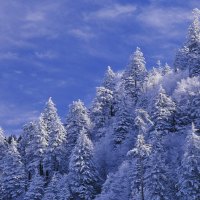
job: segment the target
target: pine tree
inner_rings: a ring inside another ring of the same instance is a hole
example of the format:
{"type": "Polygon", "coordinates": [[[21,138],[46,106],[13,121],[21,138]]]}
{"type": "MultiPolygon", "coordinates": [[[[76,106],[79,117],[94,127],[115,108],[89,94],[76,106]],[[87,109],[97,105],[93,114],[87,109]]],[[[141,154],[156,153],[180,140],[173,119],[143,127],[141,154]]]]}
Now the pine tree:
{"type": "Polygon", "coordinates": [[[67,200],[72,199],[72,198],[69,186],[69,180],[70,180],[68,175],[64,174],[58,182],[58,186],[59,190],[58,195],[58,200],[67,200]]]}
{"type": "Polygon", "coordinates": [[[111,90],[107,89],[104,87],[98,87],[97,89],[97,93],[92,106],[91,111],[91,119],[94,126],[93,129],[93,136],[95,140],[99,140],[101,138],[105,136],[105,134],[104,129],[106,125],[112,117],[113,99],[113,93],[111,90]]]}
{"type": "Polygon", "coordinates": [[[187,45],[189,49],[189,59],[188,63],[189,67],[189,73],[190,77],[197,76],[199,76],[200,72],[200,66],[199,68],[200,62],[200,11],[197,9],[195,9],[193,10],[194,18],[193,22],[189,28],[188,38],[187,45]]]}
{"type": "Polygon", "coordinates": [[[191,119],[193,122],[196,128],[196,130],[197,128],[199,133],[200,131],[200,91],[199,94],[197,92],[192,100],[190,108],[190,115],[191,119]]]}
{"type": "Polygon", "coordinates": [[[131,191],[131,177],[132,169],[133,169],[130,161],[129,160],[125,160],[120,166],[118,170],[115,174],[111,173],[108,175],[107,179],[103,185],[101,194],[97,196],[96,200],[103,200],[107,199],[112,200],[125,200],[129,199],[131,191]]]}
{"type": "Polygon", "coordinates": [[[64,152],[63,145],[61,145],[65,142],[66,138],[66,131],[57,113],[56,107],[51,98],[50,98],[48,102],[47,101],[46,106],[43,113],[42,112],[41,118],[43,126],[43,131],[46,131],[47,138],[48,144],[44,160],[45,164],[46,174],[47,177],[53,173],[53,171],[57,171],[60,170],[62,161],[61,159],[64,152]]]}
{"type": "Polygon", "coordinates": [[[196,200],[200,199],[200,167],[199,169],[200,163],[200,156],[199,158],[200,152],[200,136],[197,135],[196,132],[194,125],[192,125],[192,130],[189,131],[186,140],[186,145],[184,149],[184,154],[183,156],[181,165],[178,172],[179,178],[179,185],[178,183],[179,189],[178,196],[179,196],[181,200],[188,200],[188,199],[192,200],[196,200]]]}
{"type": "Polygon", "coordinates": [[[139,97],[144,91],[144,83],[146,79],[147,75],[147,71],[145,65],[146,63],[140,48],[137,47],[135,52],[130,57],[130,62],[122,78],[125,91],[126,94],[136,103],[139,97]]]}
{"type": "Polygon", "coordinates": [[[174,131],[174,117],[176,109],[176,105],[175,104],[172,100],[171,97],[167,96],[167,95],[164,89],[160,86],[159,92],[154,101],[154,103],[152,113],[152,119],[155,125],[155,129],[159,131],[174,131]]]}
{"type": "Polygon", "coordinates": [[[55,173],[52,178],[51,181],[45,190],[45,193],[43,198],[41,199],[44,200],[60,200],[59,195],[59,191],[60,191],[62,187],[66,187],[64,185],[60,186],[62,185],[59,185],[59,182],[62,176],[60,175],[62,174],[56,173],[55,173]]]}
{"type": "Polygon", "coordinates": [[[132,150],[128,152],[128,155],[133,157],[134,171],[133,169],[132,180],[132,190],[131,199],[134,200],[144,200],[145,198],[144,193],[145,187],[144,182],[146,167],[145,165],[147,157],[149,156],[151,150],[151,146],[145,143],[144,136],[141,134],[137,136],[136,147],[132,150]]]}
{"type": "Polygon", "coordinates": [[[166,63],[165,64],[163,68],[162,73],[164,75],[168,75],[172,73],[172,70],[170,66],[166,63]]]}
{"type": "Polygon", "coordinates": [[[127,138],[128,140],[128,134],[130,131],[131,130],[133,117],[131,115],[128,109],[127,105],[125,101],[125,99],[122,99],[120,103],[119,108],[116,114],[113,125],[114,133],[114,141],[115,145],[117,145],[122,144],[127,138]]]}
{"type": "Polygon", "coordinates": [[[17,144],[15,140],[13,138],[11,142],[11,143],[5,155],[2,159],[1,167],[0,167],[2,170],[1,175],[0,184],[3,190],[2,189],[1,195],[2,199],[6,199],[8,200],[15,199],[21,195],[25,192],[25,176],[24,167],[21,161],[21,157],[17,149],[17,144]]]}
{"type": "Polygon", "coordinates": [[[186,45],[184,46],[177,51],[174,63],[174,68],[177,73],[180,70],[187,70],[188,68],[189,56],[188,58],[189,50],[189,49],[186,45]]]}
{"type": "Polygon", "coordinates": [[[135,114],[135,120],[134,120],[136,128],[138,134],[143,134],[146,138],[146,133],[147,133],[152,129],[153,123],[151,120],[151,119],[148,113],[143,109],[136,109],[135,114]]]}
{"type": "Polygon", "coordinates": [[[37,173],[36,173],[33,178],[31,182],[30,181],[30,186],[24,197],[24,200],[42,200],[42,199],[44,192],[44,187],[45,183],[44,178],[37,173]]]}
{"type": "Polygon", "coordinates": [[[116,75],[113,71],[109,65],[105,75],[103,83],[103,87],[105,87],[105,88],[110,90],[113,91],[115,87],[115,83],[116,75]]]}
{"type": "Polygon", "coordinates": [[[27,159],[27,166],[26,166],[29,173],[29,176],[32,176],[38,170],[40,175],[44,175],[43,168],[43,164],[44,154],[47,146],[47,142],[45,138],[45,132],[41,130],[39,124],[36,122],[32,122],[32,130],[31,137],[27,146],[25,149],[26,154],[25,155],[27,159]]]}
{"type": "Polygon", "coordinates": [[[67,136],[68,134],[67,139],[64,145],[65,151],[63,159],[66,161],[63,167],[63,170],[66,174],[67,170],[68,172],[69,158],[77,142],[77,140],[82,130],[86,130],[87,133],[89,138],[91,138],[91,121],[89,117],[88,111],[84,104],[81,100],[77,100],[79,101],[74,101],[69,107],[69,112],[67,118],[65,128],[66,128],[67,136]]]}
{"type": "Polygon", "coordinates": [[[150,200],[154,199],[159,200],[168,200],[175,199],[175,195],[174,191],[175,186],[173,186],[173,182],[171,178],[170,179],[169,169],[166,163],[166,159],[167,155],[166,154],[166,150],[164,147],[164,140],[163,135],[159,132],[156,131],[154,132],[152,152],[149,158],[147,163],[148,167],[145,174],[145,194],[146,198],[144,199],[150,200]]]}
{"type": "Polygon", "coordinates": [[[69,109],[69,113],[67,117],[66,126],[66,128],[68,136],[68,146],[70,146],[70,147],[69,151],[71,152],[74,147],[75,146],[80,133],[84,128],[88,134],[88,137],[91,137],[89,133],[90,133],[91,126],[91,122],[89,117],[87,109],[84,105],[84,103],[80,100],[73,102],[69,109]]]}
{"type": "Polygon", "coordinates": [[[91,141],[83,131],[82,131],[78,139],[77,144],[74,149],[71,156],[70,160],[69,171],[70,183],[69,181],[71,191],[74,199],[89,200],[94,198],[98,191],[98,174],[95,168],[93,160],[93,145],[91,141]]]}

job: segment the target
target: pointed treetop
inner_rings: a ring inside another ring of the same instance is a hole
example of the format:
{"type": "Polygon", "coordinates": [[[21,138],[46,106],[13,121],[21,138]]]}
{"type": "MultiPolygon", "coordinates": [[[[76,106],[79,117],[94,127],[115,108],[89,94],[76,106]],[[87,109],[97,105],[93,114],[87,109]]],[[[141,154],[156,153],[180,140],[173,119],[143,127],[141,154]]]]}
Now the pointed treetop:
{"type": "Polygon", "coordinates": [[[191,130],[192,128],[192,133],[196,133],[197,130],[193,122],[192,121],[191,130]]]}
{"type": "Polygon", "coordinates": [[[147,144],[146,143],[144,137],[144,135],[142,134],[138,134],[136,142],[136,147],[128,152],[127,155],[129,156],[133,156],[138,155],[142,157],[143,157],[150,154],[151,150],[151,145],[147,144]]]}
{"type": "Polygon", "coordinates": [[[5,138],[4,133],[2,128],[0,126],[0,141],[3,141],[5,138]]]}
{"type": "Polygon", "coordinates": [[[115,85],[115,80],[114,82],[116,75],[113,71],[109,65],[108,68],[105,74],[103,82],[103,86],[108,89],[113,90],[115,85]]]}
{"type": "Polygon", "coordinates": [[[166,92],[162,85],[163,84],[160,84],[158,92],[160,94],[166,94],[166,92]]]}
{"type": "Polygon", "coordinates": [[[193,10],[194,19],[192,23],[189,28],[188,38],[188,42],[187,42],[189,46],[200,42],[200,10],[196,8],[196,9],[193,10]]]}

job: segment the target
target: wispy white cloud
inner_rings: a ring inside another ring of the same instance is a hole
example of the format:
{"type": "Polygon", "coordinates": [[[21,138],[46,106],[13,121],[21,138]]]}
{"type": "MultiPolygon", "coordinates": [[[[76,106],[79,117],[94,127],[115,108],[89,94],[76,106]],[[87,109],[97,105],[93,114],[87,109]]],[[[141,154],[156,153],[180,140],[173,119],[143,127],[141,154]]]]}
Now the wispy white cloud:
{"type": "Polygon", "coordinates": [[[44,51],[42,52],[36,52],[34,53],[37,58],[40,59],[54,59],[58,57],[57,53],[50,51],[44,51]]]}
{"type": "Polygon", "coordinates": [[[145,25],[152,28],[155,28],[161,31],[169,30],[171,28],[175,25],[186,22],[185,21],[185,20],[189,20],[191,17],[191,11],[181,8],[166,8],[154,6],[150,6],[144,8],[137,17],[137,19],[145,25]]]}
{"type": "Polygon", "coordinates": [[[0,60],[9,60],[18,59],[19,57],[20,56],[16,53],[12,52],[8,51],[10,52],[0,52],[0,60]]]}
{"type": "Polygon", "coordinates": [[[89,30],[89,29],[84,26],[84,27],[81,28],[83,29],[77,28],[75,28],[68,31],[69,34],[78,38],[81,39],[88,41],[90,39],[94,38],[95,36],[95,34],[89,30]]]}
{"type": "Polygon", "coordinates": [[[113,4],[107,7],[104,7],[96,11],[90,13],[86,13],[85,16],[85,20],[94,20],[98,19],[107,20],[112,20],[121,19],[119,18],[130,16],[136,11],[137,7],[135,5],[129,4],[124,4],[126,5],[120,4],[113,4]]]}

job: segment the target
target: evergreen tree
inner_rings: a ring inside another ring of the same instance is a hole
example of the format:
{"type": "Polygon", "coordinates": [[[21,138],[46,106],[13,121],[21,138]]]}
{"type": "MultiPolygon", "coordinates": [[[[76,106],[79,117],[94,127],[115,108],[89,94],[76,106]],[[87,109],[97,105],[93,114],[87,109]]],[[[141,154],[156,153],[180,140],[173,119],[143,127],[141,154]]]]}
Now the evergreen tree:
{"type": "Polygon", "coordinates": [[[132,185],[131,200],[142,200],[146,199],[144,195],[145,187],[145,182],[144,177],[145,179],[146,164],[146,160],[150,153],[151,149],[150,145],[146,144],[144,138],[145,137],[141,134],[142,135],[138,135],[136,143],[136,147],[132,150],[128,152],[128,155],[133,157],[133,162],[134,166],[132,174],[132,185]]]}
{"type": "Polygon", "coordinates": [[[104,137],[105,134],[104,129],[107,123],[108,123],[112,116],[113,102],[113,93],[111,90],[107,89],[104,87],[98,87],[97,89],[97,93],[92,106],[91,111],[91,119],[94,126],[93,129],[93,134],[95,134],[93,137],[97,140],[98,140],[103,137],[104,137]]]}
{"type": "Polygon", "coordinates": [[[153,122],[152,122],[150,117],[148,113],[143,109],[136,109],[135,114],[135,121],[134,119],[135,123],[136,129],[139,135],[140,134],[143,134],[145,137],[147,132],[148,133],[151,129],[153,125],[153,122]]]}
{"type": "Polygon", "coordinates": [[[141,51],[137,46],[136,50],[133,55],[130,56],[130,62],[122,78],[125,91],[126,94],[136,103],[139,97],[144,91],[144,83],[146,79],[147,75],[147,71],[145,65],[145,60],[141,51]]]}
{"type": "Polygon", "coordinates": [[[93,199],[95,195],[99,192],[98,187],[98,180],[99,182],[98,174],[95,168],[93,160],[93,145],[91,141],[83,131],[82,131],[78,139],[77,144],[74,149],[71,156],[70,160],[69,171],[70,183],[69,181],[71,191],[74,199],[88,200],[93,199]]]}
{"type": "Polygon", "coordinates": [[[103,185],[101,194],[97,196],[96,200],[103,200],[107,199],[112,200],[125,200],[129,199],[131,191],[131,177],[132,169],[133,169],[130,161],[129,160],[125,160],[121,165],[118,170],[115,174],[110,173],[107,178],[106,182],[103,185]]]}
{"type": "Polygon", "coordinates": [[[60,191],[62,187],[66,187],[64,185],[60,186],[62,185],[59,185],[59,182],[61,178],[61,175],[59,173],[55,173],[52,178],[51,181],[45,190],[45,193],[43,198],[41,199],[44,200],[60,200],[59,195],[59,191],[60,191]]]}
{"type": "Polygon", "coordinates": [[[113,91],[115,87],[115,83],[116,75],[113,71],[109,65],[105,75],[103,83],[103,87],[105,87],[105,88],[110,90],[113,91]]]}
{"type": "Polygon", "coordinates": [[[26,166],[29,173],[29,176],[31,176],[36,172],[34,171],[39,171],[40,176],[41,175],[44,175],[43,168],[43,160],[45,151],[47,146],[47,142],[45,138],[45,132],[41,130],[39,124],[36,122],[32,122],[31,137],[27,146],[25,150],[26,154],[27,162],[27,166],[26,166]]]}
{"type": "Polygon", "coordinates": [[[189,48],[186,46],[181,47],[183,48],[178,49],[178,51],[177,51],[174,63],[174,68],[177,73],[180,70],[184,70],[188,69],[188,65],[189,57],[188,58],[189,48]]]}
{"type": "Polygon", "coordinates": [[[171,97],[167,96],[167,95],[164,89],[160,86],[159,92],[154,101],[154,103],[152,113],[152,118],[155,125],[155,129],[159,131],[174,131],[174,117],[176,109],[176,105],[175,104],[172,100],[171,97]]]}
{"type": "Polygon", "coordinates": [[[90,137],[91,122],[89,117],[87,109],[84,105],[84,103],[80,100],[72,102],[72,105],[70,105],[68,117],[67,116],[66,128],[68,136],[68,146],[70,146],[69,152],[71,152],[74,147],[75,146],[80,133],[84,128],[88,134],[88,137],[90,137]]]}
{"type": "Polygon", "coordinates": [[[114,133],[114,144],[117,145],[122,144],[124,140],[128,139],[128,134],[130,131],[131,130],[133,117],[132,117],[125,101],[125,99],[122,99],[120,103],[120,105],[115,117],[113,125],[114,133]]]}
{"type": "Polygon", "coordinates": [[[62,161],[61,159],[64,152],[63,145],[61,145],[65,142],[66,138],[66,131],[57,113],[56,107],[51,98],[50,98],[48,102],[47,101],[46,106],[43,113],[42,112],[41,118],[43,126],[42,130],[46,132],[48,144],[44,159],[46,172],[47,177],[53,173],[53,171],[57,171],[60,170],[62,161]]]}
{"type": "Polygon", "coordinates": [[[89,117],[87,108],[85,107],[83,102],[80,100],[76,101],[75,100],[69,108],[69,111],[66,122],[66,126],[65,126],[67,134],[67,139],[64,145],[64,147],[66,150],[64,154],[64,158],[63,159],[67,161],[63,167],[64,168],[63,171],[66,172],[67,172],[68,167],[69,163],[69,158],[71,153],[75,146],[77,142],[77,140],[82,130],[86,130],[86,134],[87,133],[89,138],[91,138],[91,133],[90,135],[91,127],[91,121],[89,117]]]}
{"type": "Polygon", "coordinates": [[[164,75],[168,75],[172,73],[172,70],[170,66],[166,63],[165,64],[163,68],[162,73],[164,75]]]}
{"type": "Polygon", "coordinates": [[[11,142],[11,143],[5,155],[2,159],[1,166],[0,168],[2,169],[0,177],[1,177],[0,182],[1,187],[2,189],[1,194],[1,198],[3,199],[10,200],[15,199],[21,195],[25,192],[25,176],[24,167],[21,161],[21,157],[17,149],[17,144],[15,140],[13,138],[11,142]]]}
{"type": "Polygon", "coordinates": [[[58,197],[59,200],[67,200],[72,199],[72,198],[69,186],[69,176],[65,174],[63,174],[65,175],[60,178],[62,179],[59,179],[57,187],[59,188],[58,197]]]}
{"type": "Polygon", "coordinates": [[[189,28],[188,38],[187,45],[189,49],[189,59],[188,63],[189,67],[189,73],[190,77],[197,76],[199,76],[200,72],[200,66],[199,68],[200,62],[200,11],[197,9],[195,9],[193,10],[194,18],[193,22],[189,28]]]}
{"type": "Polygon", "coordinates": [[[198,94],[197,92],[192,100],[190,108],[190,115],[191,119],[193,122],[196,128],[196,130],[197,128],[199,133],[200,131],[200,90],[198,94]]]}
{"type": "Polygon", "coordinates": [[[146,171],[145,178],[145,199],[150,200],[154,199],[159,200],[168,200],[175,199],[175,195],[174,191],[175,185],[173,188],[173,182],[171,178],[170,179],[169,169],[166,163],[166,159],[167,155],[166,154],[166,150],[164,147],[164,141],[163,135],[159,132],[155,131],[154,133],[153,144],[152,152],[149,158],[147,163],[148,167],[146,171]]]}
{"type": "Polygon", "coordinates": [[[42,199],[44,192],[44,187],[45,183],[44,178],[37,173],[36,173],[33,178],[31,182],[30,181],[30,186],[24,197],[24,200],[42,200],[42,199]]]}
{"type": "Polygon", "coordinates": [[[186,140],[186,145],[184,149],[184,154],[183,156],[181,165],[178,172],[179,178],[179,185],[178,183],[179,189],[178,196],[179,196],[181,200],[188,200],[188,199],[192,200],[196,200],[200,199],[200,167],[199,169],[200,163],[200,156],[199,158],[200,152],[200,136],[199,136],[195,133],[196,131],[194,125],[192,125],[192,130],[189,131],[186,140]]]}

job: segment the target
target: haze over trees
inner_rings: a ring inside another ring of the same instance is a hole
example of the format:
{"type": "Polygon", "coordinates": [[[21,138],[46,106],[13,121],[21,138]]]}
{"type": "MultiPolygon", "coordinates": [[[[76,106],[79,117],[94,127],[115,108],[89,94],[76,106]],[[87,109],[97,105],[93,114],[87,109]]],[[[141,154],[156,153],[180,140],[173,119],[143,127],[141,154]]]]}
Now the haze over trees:
{"type": "Polygon", "coordinates": [[[189,28],[186,42],[177,52],[173,66],[163,65],[158,61],[157,66],[147,71],[145,59],[141,49],[137,47],[135,51],[130,57],[128,66],[121,72],[114,72],[109,66],[101,85],[97,88],[95,98],[88,109],[81,100],[74,101],[69,107],[69,111],[64,124],[57,113],[56,106],[51,98],[47,102],[43,111],[37,120],[27,123],[23,128],[22,132],[18,138],[12,136],[6,137],[0,128],[0,200],[134,200],[200,200],[200,194],[200,12],[197,8],[193,12],[194,18],[189,28]]]}

